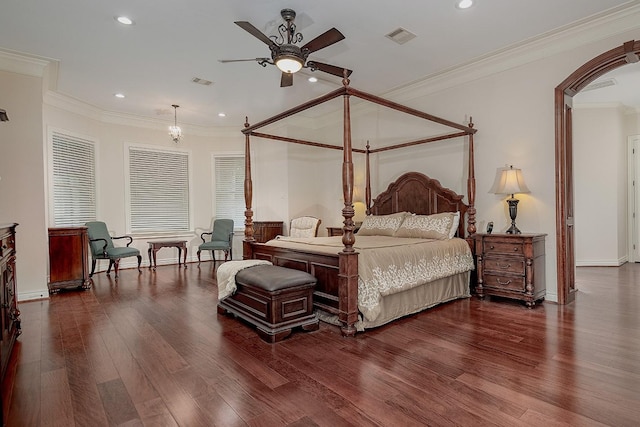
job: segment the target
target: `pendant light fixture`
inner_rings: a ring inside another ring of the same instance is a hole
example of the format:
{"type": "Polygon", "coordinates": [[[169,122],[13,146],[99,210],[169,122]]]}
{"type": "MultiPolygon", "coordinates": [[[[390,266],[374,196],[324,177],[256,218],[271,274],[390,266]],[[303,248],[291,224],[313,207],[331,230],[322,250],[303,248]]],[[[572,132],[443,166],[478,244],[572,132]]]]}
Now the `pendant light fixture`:
{"type": "Polygon", "coordinates": [[[172,106],[174,109],[174,124],[173,126],[169,126],[169,134],[174,142],[177,143],[179,142],[182,136],[182,132],[180,127],[177,124],[177,109],[180,105],[173,104],[172,106]]]}

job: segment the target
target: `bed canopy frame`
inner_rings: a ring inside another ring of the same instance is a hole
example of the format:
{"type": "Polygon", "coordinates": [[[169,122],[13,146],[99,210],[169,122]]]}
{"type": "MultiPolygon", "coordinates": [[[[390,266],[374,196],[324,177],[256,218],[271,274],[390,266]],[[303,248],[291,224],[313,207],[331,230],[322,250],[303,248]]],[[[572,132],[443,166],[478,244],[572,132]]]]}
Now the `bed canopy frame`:
{"type": "MultiPolygon", "coordinates": [[[[428,114],[423,112],[350,87],[350,80],[344,75],[342,87],[250,126],[247,116],[242,132],[245,136],[245,174],[244,189],[246,209],[245,214],[245,229],[243,247],[243,254],[246,259],[253,253],[252,245],[257,245],[253,236],[252,188],[250,146],[252,136],[285,142],[343,151],[342,176],[342,185],[344,204],[342,211],[344,222],[342,241],[344,248],[339,254],[339,291],[340,309],[338,315],[343,335],[350,336],[355,334],[354,326],[358,315],[357,301],[358,255],[353,246],[355,242],[353,197],[354,177],[353,152],[366,154],[365,175],[365,202],[367,215],[371,213],[370,155],[375,153],[461,137],[468,137],[468,160],[467,194],[468,200],[466,237],[473,235],[476,231],[474,146],[473,135],[477,132],[471,118],[467,126],[428,114]],[[352,148],[350,97],[351,96],[453,129],[444,134],[372,149],[367,142],[366,149],[352,148]],[[343,97],[343,145],[339,146],[258,132],[259,129],[341,96],[343,97]]],[[[461,221],[460,230],[465,229],[461,221]]]]}

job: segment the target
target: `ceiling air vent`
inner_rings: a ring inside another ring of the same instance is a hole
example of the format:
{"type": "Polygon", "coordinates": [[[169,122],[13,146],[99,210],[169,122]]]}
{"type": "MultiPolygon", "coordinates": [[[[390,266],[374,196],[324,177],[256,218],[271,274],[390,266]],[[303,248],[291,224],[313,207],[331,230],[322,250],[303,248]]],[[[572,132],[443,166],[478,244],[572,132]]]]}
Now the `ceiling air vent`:
{"type": "Polygon", "coordinates": [[[193,82],[202,85],[207,86],[211,85],[213,82],[208,80],[196,77],[195,77],[190,80],[193,82]]]}
{"type": "Polygon", "coordinates": [[[588,85],[583,89],[582,88],[582,92],[584,92],[592,90],[599,89],[610,86],[613,86],[617,84],[615,80],[616,79],[610,78],[609,79],[605,79],[603,80],[597,81],[588,85]]]}
{"type": "Polygon", "coordinates": [[[390,39],[399,44],[403,44],[407,42],[416,37],[416,35],[401,27],[386,35],[386,37],[390,39]]]}

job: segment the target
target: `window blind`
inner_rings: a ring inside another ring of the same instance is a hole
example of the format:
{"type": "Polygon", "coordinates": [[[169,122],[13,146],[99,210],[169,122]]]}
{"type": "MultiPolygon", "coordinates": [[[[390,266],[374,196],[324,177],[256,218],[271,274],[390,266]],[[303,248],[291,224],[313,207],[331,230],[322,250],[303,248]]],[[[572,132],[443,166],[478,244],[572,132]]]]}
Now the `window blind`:
{"type": "Polygon", "coordinates": [[[57,132],[52,132],[52,171],[53,193],[53,218],[54,226],[78,226],[90,221],[96,221],[96,188],[95,165],[95,142],[57,132]]]}
{"type": "Polygon", "coordinates": [[[189,192],[189,155],[185,153],[155,150],[136,147],[129,147],[129,170],[130,216],[131,232],[174,231],[190,231],[189,192]]]}
{"type": "Polygon", "coordinates": [[[234,219],[234,227],[241,227],[244,223],[245,217],[244,182],[245,176],[243,156],[215,156],[214,161],[215,193],[215,214],[216,218],[223,218],[234,219]]]}

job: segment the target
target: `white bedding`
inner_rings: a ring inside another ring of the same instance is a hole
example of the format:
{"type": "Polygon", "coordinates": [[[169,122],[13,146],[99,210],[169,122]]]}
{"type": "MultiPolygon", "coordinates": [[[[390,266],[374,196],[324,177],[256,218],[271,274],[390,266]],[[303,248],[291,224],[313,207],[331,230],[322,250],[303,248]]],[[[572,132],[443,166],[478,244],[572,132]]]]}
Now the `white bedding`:
{"type": "MultiPolygon", "coordinates": [[[[358,252],[358,307],[366,322],[375,322],[381,312],[381,302],[384,297],[405,291],[447,277],[473,270],[474,266],[472,254],[466,241],[458,238],[441,240],[374,236],[356,236],[354,247],[358,252]]],[[[266,243],[268,245],[319,253],[336,254],[343,249],[342,236],[311,238],[293,238],[281,236],[266,243]]]]}

